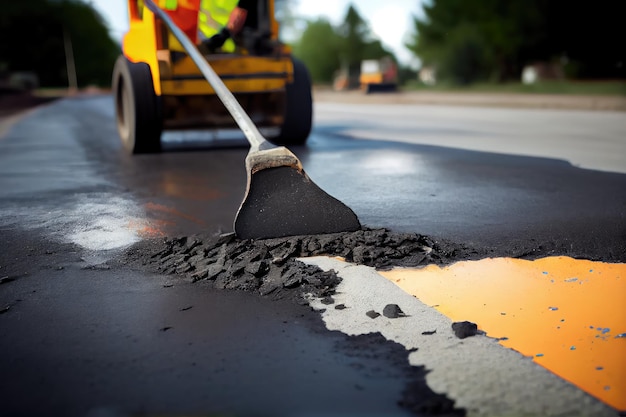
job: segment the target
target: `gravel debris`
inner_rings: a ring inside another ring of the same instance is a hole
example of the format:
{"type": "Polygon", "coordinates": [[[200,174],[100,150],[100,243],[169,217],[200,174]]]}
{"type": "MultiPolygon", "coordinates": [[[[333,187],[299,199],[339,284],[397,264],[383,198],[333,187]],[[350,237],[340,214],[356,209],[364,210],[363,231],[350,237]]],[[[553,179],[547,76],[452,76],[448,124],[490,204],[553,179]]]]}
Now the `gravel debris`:
{"type": "Polygon", "coordinates": [[[400,308],[397,304],[389,304],[384,307],[383,311],[383,315],[388,318],[395,318],[406,317],[406,315],[400,308]]]}
{"type": "Polygon", "coordinates": [[[374,319],[380,316],[381,314],[373,310],[371,310],[367,312],[366,311],[366,315],[371,318],[374,319]]]}
{"type": "Polygon", "coordinates": [[[321,303],[325,305],[330,305],[335,303],[333,302],[335,302],[333,298],[329,296],[325,297],[321,300],[321,303]]]}
{"type": "Polygon", "coordinates": [[[462,339],[473,336],[479,334],[478,328],[476,324],[468,321],[464,321],[462,322],[454,322],[451,327],[455,334],[458,338],[462,339]]]}
{"type": "Polygon", "coordinates": [[[5,276],[1,278],[0,279],[0,285],[3,284],[7,284],[7,283],[15,281],[15,277],[5,276]]]}
{"type": "Polygon", "coordinates": [[[395,266],[411,267],[429,264],[446,264],[458,259],[476,257],[477,253],[469,248],[445,242],[438,242],[426,236],[412,233],[393,233],[386,229],[364,229],[359,231],[321,235],[287,237],[271,239],[240,240],[232,233],[216,236],[198,236],[174,238],[166,238],[162,241],[140,242],[125,254],[130,261],[138,261],[153,268],[155,272],[182,276],[194,281],[211,281],[216,288],[248,291],[274,298],[295,298],[304,303],[309,295],[318,298],[331,297],[340,279],[334,271],[325,272],[317,267],[304,264],[295,258],[326,255],[341,257],[350,262],[382,269],[390,269],[395,266]]]}

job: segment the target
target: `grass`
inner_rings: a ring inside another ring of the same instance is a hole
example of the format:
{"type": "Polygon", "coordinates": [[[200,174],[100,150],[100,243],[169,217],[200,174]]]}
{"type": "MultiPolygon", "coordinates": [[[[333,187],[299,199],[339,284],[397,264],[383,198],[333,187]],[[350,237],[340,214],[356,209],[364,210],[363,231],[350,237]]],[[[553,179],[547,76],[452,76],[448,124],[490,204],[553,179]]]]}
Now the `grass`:
{"type": "Polygon", "coordinates": [[[466,86],[461,86],[443,83],[432,86],[427,86],[419,82],[414,82],[408,83],[402,88],[406,91],[460,92],[485,93],[512,93],[545,94],[586,95],[599,95],[626,96],[626,80],[616,80],[614,81],[545,81],[530,85],[526,85],[521,83],[506,83],[502,84],[490,83],[477,83],[466,86]]]}

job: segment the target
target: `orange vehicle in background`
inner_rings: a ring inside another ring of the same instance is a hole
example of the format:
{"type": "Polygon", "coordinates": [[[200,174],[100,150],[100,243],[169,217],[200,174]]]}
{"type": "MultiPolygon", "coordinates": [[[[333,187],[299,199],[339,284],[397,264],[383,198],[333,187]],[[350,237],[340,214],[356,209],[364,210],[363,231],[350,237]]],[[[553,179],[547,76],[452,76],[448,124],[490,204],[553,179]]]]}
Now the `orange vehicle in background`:
{"type": "Polygon", "coordinates": [[[391,57],[388,56],[378,60],[366,60],[362,61],[361,66],[360,81],[361,89],[368,94],[374,92],[385,92],[396,91],[398,82],[398,76],[397,65],[391,57]]]}
{"type": "MultiPolygon", "coordinates": [[[[227,23],[230,13],[237,4],[237,0],[162,0],[157,3],[199,48],[206,60],[227,86],[257,126],[268,129],[267,138],[274,143],[288,145],[303,144],[307,139],[312,125],[312,104],[310,79],[306,66],[292,57],[289,49],[278,38],[279,26],[276,20],[273,0],[259,0],[255,25],[246,27],[218,50],[210,51],[202,49],[201,40],[221,30],[227,23]]],[[[161,151],[161,134],[165,130],[233,128],[236,124],[200,71],[165,25],[139,0],[128,0],[130,27],[123,39],[123,55],[118,58],[113,73],[113,83],[118,131],[124,147],[132,154],[161,151]]]]}

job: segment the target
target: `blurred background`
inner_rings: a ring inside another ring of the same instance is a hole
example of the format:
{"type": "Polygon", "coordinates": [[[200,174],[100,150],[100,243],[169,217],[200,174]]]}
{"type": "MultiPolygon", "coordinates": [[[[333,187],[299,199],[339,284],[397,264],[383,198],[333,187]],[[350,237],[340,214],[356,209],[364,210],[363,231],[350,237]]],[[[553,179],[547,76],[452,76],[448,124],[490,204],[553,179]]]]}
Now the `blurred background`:
{"type": "MultiPolygon", "coordinates": [[[[328,87],[339,91],[358,88],[363,73],[370,70],[389,73],[400,90],[459,90],[591,94],[626,94],[626,56],[623,4],[617,1],[599,3],[556,0],[483,0],[476,2],[457,0],[375,0],[343,1],[277,0],[277,16],[280,21],[283,40],[292,46],[294,54],[305,62],[317,87],[328,87]]],[[[20,89],[42,92],[60,89],[109,88],[114,59],[121,53],[120,41],[128,25],[126,0],[30,0],[19,2],[3,2],[0,18],[0,89],[5,92],[20,89]]]]}

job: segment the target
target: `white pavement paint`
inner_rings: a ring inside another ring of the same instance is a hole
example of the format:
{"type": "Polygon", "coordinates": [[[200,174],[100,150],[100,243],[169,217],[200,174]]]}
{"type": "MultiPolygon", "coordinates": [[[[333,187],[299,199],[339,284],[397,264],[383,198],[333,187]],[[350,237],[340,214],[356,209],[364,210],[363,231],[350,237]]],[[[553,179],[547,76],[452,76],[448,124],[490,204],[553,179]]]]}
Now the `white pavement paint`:
{"type": "Polygon", "coordinates": [[[617,416],[615,411],[517,352],[499,345],[496,340],[485,336],[474,336],[462,340],[457,338],[451,330],[451,320],[407,293],[369,267],[350,264],[328,257],[300,258],[305,263],[318,266],[324,270],[335,270],[342,279],[334,296],[335,304],[343,304],[348,308],[338,311],[331,306],[322,304],[320,299],[310,299],[310,304],[314,309],[323,310],[322,316],[328,330],[336,330],[352,335],[380,332],[386,339],[402,344],[409,350],[418,349],[408,356],[412,366],[424,365],[430,371],[427,375],[427,382],[433,391],[446,394],[456,402],[456,406],[465,408],[470,416],[617,416]],[[372,319],[365,314],[371,310],[381,313],[386,304],[397,304],[408,317],[390,319],[382,316],[372,319]],[[434,335],[422,335],[422,331],[434,331],[434,335]]]}
{"type": "Polygon", "coordinates": [[[583,168],[622,173],[626,173],[626,113],[615,111],[598,111],[465,107],[404,104],[348,104],[317,102],[315,106],[315,123],[318,128],[337,124],[346,126],[335,131],[358,139],[383,140],[447,147],[468,150],[560,159],[569,161],[572,165],[583,168]]]}

